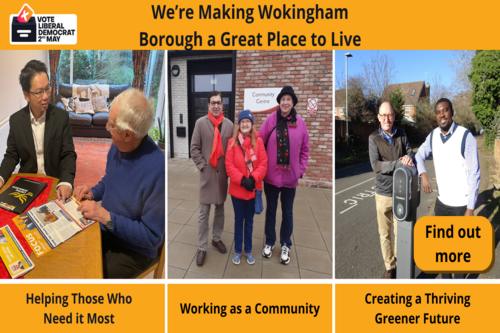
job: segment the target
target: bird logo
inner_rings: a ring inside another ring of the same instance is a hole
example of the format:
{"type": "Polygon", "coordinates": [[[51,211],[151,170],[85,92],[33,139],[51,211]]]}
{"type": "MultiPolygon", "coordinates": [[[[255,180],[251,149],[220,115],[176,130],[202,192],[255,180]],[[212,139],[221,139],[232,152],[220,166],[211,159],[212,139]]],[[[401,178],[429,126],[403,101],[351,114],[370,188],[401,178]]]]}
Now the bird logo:
{"type": "Polygon", "coordinates": [[[14,197],[19,199],[20,200],[22,204],[28,199],[28,196],[33,197],[33,193],[30,192],[23,194],[16,191],[9,194],[9,195],[13,195],[14,197]]]}

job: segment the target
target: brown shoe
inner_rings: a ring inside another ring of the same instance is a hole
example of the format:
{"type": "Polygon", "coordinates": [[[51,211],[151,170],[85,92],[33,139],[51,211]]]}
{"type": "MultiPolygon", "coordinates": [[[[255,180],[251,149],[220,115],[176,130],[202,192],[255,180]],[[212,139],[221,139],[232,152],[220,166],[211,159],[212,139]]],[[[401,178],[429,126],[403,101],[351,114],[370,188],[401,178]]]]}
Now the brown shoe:
{"type": "Polygon", "coordinates": [[[226,253],[226,248],[222,241],[220,240],[216,242],[217,241],[212,240],[212,244],[218,251],[222,253],[226,253]]]}
{"type": "Polygon", "coordinates": [[[396,277],[396,270],[395,268],[393,269],[387,270],[386,273],[385,273],[383,278],[386,279],[395,279],[396,277]]]}
{"type": "Polygon", "coordinates": [[[198,250],[197,256],[196,258],[196,262],[198,266],[202,266],[203,265],[205,261],[206,251],[198,250]]]}

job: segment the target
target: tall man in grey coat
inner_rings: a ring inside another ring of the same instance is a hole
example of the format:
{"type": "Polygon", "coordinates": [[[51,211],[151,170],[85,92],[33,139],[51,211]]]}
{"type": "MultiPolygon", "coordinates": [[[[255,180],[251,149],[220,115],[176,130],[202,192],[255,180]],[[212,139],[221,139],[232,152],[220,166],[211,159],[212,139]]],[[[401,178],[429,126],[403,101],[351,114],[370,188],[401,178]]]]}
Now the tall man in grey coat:
{"type": "Polygon", "coordinates": [[[224,227],[224,203],[226,200],[228,189],[228,178],[225,166],[225,155],[229,139],[233,136],[234,126],[232,122],[224,117],[217,129],[211,119],[219,118],[223,113],[222,93],[214,91],[209,94],[208,99],[208,105],[209,113],[214,117],[205,116],[197,120],[192,137],[190,150],[192,159],[200,171],[199,193],[200,211],[198,223],[198,241],[199,247],[196,259],[197,265],[204,265],[208,245],[209,223],[209,217],[211,205],[215,205],[212,245],[221,253],[225,253],[227,250],[221,239],[221,237],[224,227]],[[209,162],[214,148],[214,139],[217,145],[218,136],[215,134],[220,134],[223,153],[216,161],[209,162]]]}

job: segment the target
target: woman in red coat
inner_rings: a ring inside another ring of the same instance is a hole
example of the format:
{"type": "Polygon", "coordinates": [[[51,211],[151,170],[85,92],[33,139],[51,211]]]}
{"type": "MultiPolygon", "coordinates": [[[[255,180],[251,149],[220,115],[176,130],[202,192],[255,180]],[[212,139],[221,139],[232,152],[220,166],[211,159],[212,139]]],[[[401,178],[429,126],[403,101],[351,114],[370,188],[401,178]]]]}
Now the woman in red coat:
{"type": "Polygon", "coordinates": [[[255,129],[253,115],[249,110],[244,110],[239,113],[238,121],[233,138],[229,140],[226,155],[226,170],[230,179],[229,192],[231,196],[234,210],[235,218],[234,238],[235,242],[235,253],[232,260],[235,265],[239,264],[244,240],[245,255],[249,264],[254,264],[255,260],[252,254],[252,245],[253,219],[255,212],[255,189],[262,190],[262,182],[267,170],[267,156],[263,142],[259,134],[255,129]]]}

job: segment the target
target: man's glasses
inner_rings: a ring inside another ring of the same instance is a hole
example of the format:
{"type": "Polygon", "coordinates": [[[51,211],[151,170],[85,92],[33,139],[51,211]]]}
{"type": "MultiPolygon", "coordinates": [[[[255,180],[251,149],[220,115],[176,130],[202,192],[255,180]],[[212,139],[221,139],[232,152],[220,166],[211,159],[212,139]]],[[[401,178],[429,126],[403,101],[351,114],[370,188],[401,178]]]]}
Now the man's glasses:
{"type": "Polygon", "coordinates": [[[118,128],[114,128],[110,127],[112,126],[110,122],[108,121],[106,124],[106,130],[109,132],[113,130],[118,130],[118,128]]]}
{"type": "Polygon", "coordinates": [[[46,93],[48,97],[49,95],[50,97],[50,93],[52,89],[53,88],[49,85],[43,90],[36,92],[31,92],[30,90],[30,93],[34,95],[37,99],[41,99],[43,97],[43,93],[46,93]]]}
{"type": "Polygon", "coordinates": [[[213,106],[217,105],[218,106],[222,105],[222,102],[221,101],[217,101],[215,102],[211,102],[209,103],[213,106]]]}
{"type": "Polygon", "coordinates": [[[383,119],[387,118],[390,119],[394,119],[395,115],[396,114],[378,114],[379,117],[383,119]]]}

